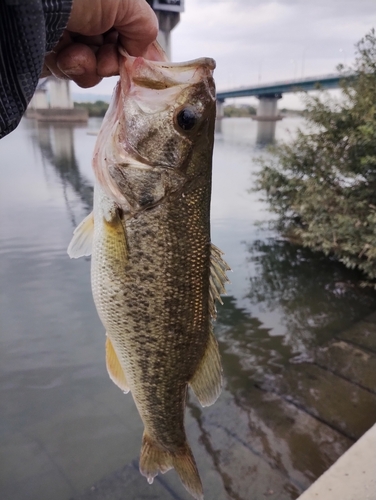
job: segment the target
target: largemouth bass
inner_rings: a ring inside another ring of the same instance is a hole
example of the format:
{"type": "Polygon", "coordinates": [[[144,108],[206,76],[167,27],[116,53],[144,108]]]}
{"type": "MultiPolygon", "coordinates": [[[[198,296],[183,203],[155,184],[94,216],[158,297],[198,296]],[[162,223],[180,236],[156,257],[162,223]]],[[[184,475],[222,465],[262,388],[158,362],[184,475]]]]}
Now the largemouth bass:
{"type": "Polygon", "coordinates": [[[228,266],[222,259],[222,252],[210,243],[210,207],[212,156],[215,120],[215,87],[212,74],[215,67],[213,59],[205,58],[185,63],[154,62],[122,55],[120,78],[97,140],[93,163],[96,178],[93,211],[76,229],[67,253],[75,258],[92,253],[91,274],[93,296],[99,316],[106,330],[106,362],[109,375],[124,393],[131,392],[145,427],[140,455],[140,470],[151,484],[157,473],[175,468],[185,488],[197,499],[203,499],[203,489],[193,454],[187,441],[184,425],[184,416],[188,385],[203,406],[211,405],[219,396],[222,384],[222,372],[217,342],[213,334],[212,320],[215,316],[215,302],[224,291],[228,266]]]}

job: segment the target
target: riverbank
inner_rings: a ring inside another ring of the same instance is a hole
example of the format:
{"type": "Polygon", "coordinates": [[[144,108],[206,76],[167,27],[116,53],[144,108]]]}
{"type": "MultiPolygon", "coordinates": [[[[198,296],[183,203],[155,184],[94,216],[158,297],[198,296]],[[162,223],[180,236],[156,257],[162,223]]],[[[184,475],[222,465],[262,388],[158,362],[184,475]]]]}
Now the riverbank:
{"type": "Polygon", "coordinates": [[[370,429],[327,471],[307,490],[299,497],[299,500],[315,500],[319,499],[332,500],[376,500],[376,425],[376,424],[370,429]]]}

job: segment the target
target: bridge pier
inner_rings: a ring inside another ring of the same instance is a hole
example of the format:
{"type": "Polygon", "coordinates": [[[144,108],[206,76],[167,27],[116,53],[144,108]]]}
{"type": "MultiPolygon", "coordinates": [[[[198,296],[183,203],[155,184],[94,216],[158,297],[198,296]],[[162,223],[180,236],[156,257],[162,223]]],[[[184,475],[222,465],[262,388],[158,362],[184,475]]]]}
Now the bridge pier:
{"type": "Polygon", "coordinates": [[[63,122],[87,122],[88,118],[88,112],[84,109],[74,108],[74,104],[70,92],[69,81],[60,79],[50,76],[39,85],[28,107],[27,114],[28,118],[33,118],[39,121],[44,121],[48,122],[52,121],[63,122]]]}
{"type": "Polygon", "coordinates": [[[224,117],[224,100],[218,100],[217,98],[216,105],[216,117],[215,130],[218,134],[222,132],[222,120],[224,117]]]}
{"type": "Polygon", "coordinates": [[[274,141],[275,137],[276,122],[282,119],[282,116],[278,114],[278,101],[283,95],[279,93],[274,93],[272,94],[266,94],[258,97],[259,99],[259,103],[256,116],[252,119],[258,121],[257,134],[256,142],[260,144],[267,144],[274,141]]]}
{"type": "Polygon", "coordinates": [[[74,107],[70,92],[69,80],[63,80],[55,78],[50,78],[48,82],[49,87],[50,107],[54,108],[73,109],[74,107]]]}
{"type": "Polygon", "coordinates": [[[180,12],[173,12],[169,11],[155,10],[158,19],[159,25],[159,32],[157,40],[160,44],[164,50],[169,60],[171,59],[171,32],[174,27],[179,23],[180,19],[180,12]]]}
{"type": "Polygon", "coordinates": [[[218,100],[217,98],[216,105],[216,118],[217,120],[221,120],[224,116],[224,100],[218,100]]]}
{"type": "Polygon", "coordinates": [[[165,52],[169,60],[171,59],[171,32],[180,21],[180,12],[184,12],[184,0],[146,0],[148,4],[152,7],[158,19],[159,27],[159,33],[157,39],[165,52]]]}

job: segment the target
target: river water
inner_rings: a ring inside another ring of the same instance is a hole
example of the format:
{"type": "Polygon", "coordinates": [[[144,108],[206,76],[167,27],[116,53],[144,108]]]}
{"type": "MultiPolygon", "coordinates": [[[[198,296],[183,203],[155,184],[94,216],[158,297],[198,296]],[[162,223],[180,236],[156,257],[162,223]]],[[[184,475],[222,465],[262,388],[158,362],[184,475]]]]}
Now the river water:
{"type": "MultiPolygon", "coordinates": [[[[39,124],[25,118],[18,129],[0,142],[0,256],[1,304],[0,329],[0,499],[5,500],[63,500],[85,498],[88,491],[94,495],[102,484],[115,488],[120,476],[115,473],[130,463],[122,477],[129,488],[121,498],[189,499],[172,471],[151,486],[136,471],[142,433],[142,425],[130,395],[124,396],[110,380],[105,369],[104,332],[95,310],[90,290],[89,259],[70,260],[66,252],[74,227],[91,211],[93,186],[91,157],[100,121],[91,118],[87,126],[39,124]]],[[[376,309],[375,293],[356,287],[357,274],[327,258],[292,246],[270,233],[259,230],[256,222],[271,217],[258,194],[249,192],[257,166],[254,157],[269,154],[255,146],[256,123],[248,119],[223,119],[221,132],[216,137],[213,174],[212,241],[223,250],[233,270],[227,296],[219,310],[215,331],[220,343],[225,375],[225,388],[219,401],[211,408],[201,409],[194,398],[190,398],[187,413],[187,430],[203,481],[206,500],[279,498],[294,499],[352,443],[277,396],[259,389],[263,383],[281,375],[290,363],[309,359],[314,348],[329,339],[338,331],[376,309]]],[[[290,118],[277,124],[277,140],[286,139],[302,124],[302,119],[290,118]]],[[[111,500],[117,500],[114,488],[111,500]]]]}

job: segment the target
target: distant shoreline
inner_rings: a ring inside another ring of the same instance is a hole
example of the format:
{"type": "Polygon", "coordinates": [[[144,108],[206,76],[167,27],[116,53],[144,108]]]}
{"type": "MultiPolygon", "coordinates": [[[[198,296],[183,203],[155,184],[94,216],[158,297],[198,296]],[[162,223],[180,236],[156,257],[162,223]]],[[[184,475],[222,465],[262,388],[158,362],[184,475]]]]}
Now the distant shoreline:
{"type": "MultiPolygon", "coordinates": [[[[74,102],[74,107],[77,109],[85,109],[88,113],[89,117],[104,117],[105,114],[109,106],[109,103],[103,100],[97,100],[94,102],[90,101],[84,102],[74,102]]],[[[243,104],[239,106],[233,105],[228,105],[224,106],[224,118],[248,118],[255,117],[257,112],[256,108],[253,106],[243,104]]],[[[295,110],[284,108],[278,111],[282,117],[300,117],[304,116],[304,110],[295,110]]]]}

